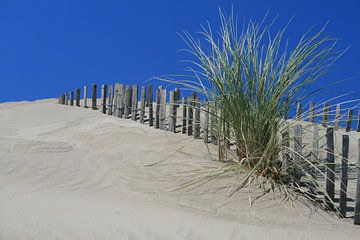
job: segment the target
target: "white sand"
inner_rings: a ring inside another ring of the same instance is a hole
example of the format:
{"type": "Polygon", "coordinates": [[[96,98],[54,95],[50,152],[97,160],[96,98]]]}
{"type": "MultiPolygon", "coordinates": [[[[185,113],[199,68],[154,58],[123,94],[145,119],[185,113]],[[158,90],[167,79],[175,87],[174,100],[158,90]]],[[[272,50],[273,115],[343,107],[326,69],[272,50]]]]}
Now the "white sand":
{"type": "Polygon", "coordinates": [[[222,187],[232,183],[234,179],[226,179],[203,185],[196,189],[185,188],[176,190],[181,184],[204,175],[210,169],[214,169],[221,165],[210,159],[207,148],[202,142],[180,134],[173,134],[150,128],[133,121],[114,118],[89,109],[57,105],[54,99],[33,102],[6,103],[0,105],[0,239],[87,239],[258,239],[359,239],[360,227],[317,213],[310,215],[310,211],[300,203],[295,209],[287,203],[279,203],[269,196],[256,201],[253,207],[249,207],[246,190],[236,195],[222,205],[227,189],[222,187]],[[153,166],[146,165],[161,161],[153,166]]]}

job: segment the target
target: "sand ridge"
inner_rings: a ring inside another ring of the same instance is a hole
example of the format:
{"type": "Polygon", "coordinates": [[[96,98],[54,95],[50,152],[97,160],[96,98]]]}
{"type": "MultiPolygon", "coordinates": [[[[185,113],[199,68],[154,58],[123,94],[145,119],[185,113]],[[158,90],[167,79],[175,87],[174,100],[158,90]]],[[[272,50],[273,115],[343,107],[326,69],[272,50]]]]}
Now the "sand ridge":
{"type": "Polygon", "coordinates": [[[203,142],[186,136],[157,130],[130,120],[119,119],[89,109],[57,105],[55,98],[33,102],[7,103],[0,105],[0,239],[270,239],[356,239],[360,233],[360,228],[336,219],[327,219],[318,214],[313,214],[304,206],[300,204],[296,209],[269,196],[258,201],[253,207],[249,207],[246,191],[238,194],[224,203],[224,195],[229,192],[226,187],[233,183],[233,179],[225,179],[203,185],[195,189],[188,188],[178,189],[183,184],[202,177],[221,166],[214,159],[215,148],[208,149],[203,142]]]}

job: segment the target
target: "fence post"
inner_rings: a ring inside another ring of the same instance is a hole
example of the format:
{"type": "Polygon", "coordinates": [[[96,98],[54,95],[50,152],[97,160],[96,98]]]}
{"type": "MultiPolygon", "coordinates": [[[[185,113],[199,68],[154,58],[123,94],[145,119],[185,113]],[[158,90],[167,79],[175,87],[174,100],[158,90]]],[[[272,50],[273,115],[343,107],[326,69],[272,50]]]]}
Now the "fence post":
{"type": "Polygon", "coordinates": [[[184,96],[182,99],[182,132],[181,130],[182,134],[185,134],[186,132],[187,125],[186,127],[187,119],[187,106],[186,99],[184,96]]]}
{"type": "Polygon", "coordinates": [[[156,90],[156,100],[155,117],[155,129],[159,129],[160,125],[159,121],[160,119],[160,106],[161,96],[161,92],[162,86],[159,86],[156,90]]]}
{"type": "Polygon", "coordinates": [[[209,100],[205,99],[204,104],[205,117],[204,120],[204,143],[208,143],[209,129],[208,130],[209,126],[209,109],[210,111],[208,101],[209,100]]]}
{"type": "Polygon", "coordinates": [[[137,119],[137,115],[138,99],[138,85],[133,85],[132,96],[131,114],[131,119],[134,121],[138,120],[137,119]]]}
{"type": "Polygon", "coordinates": [[[161,89],[160,92],[160,113],[159,122],[160,126],[159,126],[161,130],[167,130],[165,129],[166,111],[166,89],[161,89]]]}
{"type": "Polygon", "coordinates": [[[65,105],[69,105],[69,97],[68,93],[65,93],[65,105]]]}
{"type": "Polygon", "coordinates": [[[301,120],[302,118],[302,105],[299,101],[297,105],[296,116],[296,120],[301,120]]]}
{"type": "Polygon", "coordinates": [[[107,87],[104,83],[102,86],[102,113],[106,114],[106,104],[107,94],[106,96],[107,92],[107,87]]]}
{"type": "Polygon", "coordinates": [[[63,94],[61,100],[61,102],[64,106],[65,104],[65,94],[63,94]]]}
{"type": "Polygon", "coordinates": [[[334,126],[334,130],[338,130],[339,128],[340,115],[341,105],[339,104],[336,105],[335,119],[334,126]]]}
{"type": "Polygon", "coordinates": [[[193,109],[195,104],[196,98],[196,94],[197,93],[193,92],[191,97],[188,97],[188,114],[187,130],[188,136],[193,135],[193,109]]]}
{"type": "Polygon", "coordinates": [[[194,137],[195,139],[199,139],[200,137],[200,100],[199,98],[195,98],[194,105],[195,109],[194,124],[194,137]]]}
{"type": "MultiPolygon", "coordinates": [[[[302,127],[300,124],[296,124],[294,127],[294,149],[295,153],[294,160],[297,166],[300,162],[304,161],[302,159],[302,127]]],[[[300,186],[301,175],[302,173],[297,169],[296,168],[294,173],[295,181],[295,185],[296,183],[299,188],[300,186]]]]}
{"type": "Polygon", "coordinates": [[[118,84],[116,81],[114,90],[113,105],[113,109],[112,114],[117,117],[118,115],[118,111],[119,107],[118,105],[119,99],[118,101],[119,97],[119,85],[120,87],[119,82],[118,84]]]}
{"type": "Polygon", "coordinates": [[[70,93],[70,106],[74,106],[74,93],[72,90],[70,93]]]}
{"type": "MultiPolygon", "coordinates": [[[[317,165],[318,161],[318,151],[319,145],[318,147],[319,139],[319,130],[317,124],[313,124],[313,132],[311,145],[311,149],[310,160],[313,165],[317,165]]],[[[315,167],[316,166],[311,166],[311,174],[314,179],[318,178],[317,177],[317,173],[315,167]]],[[[312,193],[315,193],[316,190],[314,184],[310,184],[310,189],[312,193]]]]}
{"type": "Polygon", "coordinates": [[[124,112],[125,100],[125,89],[123,84],[119,84],[118,96],[117,103],[117,117],[119,118],[123,118],[124,112]]]}
{"type": "Polygon", "coordinates": [[[353,115],[353,109],[349,109],[348,111],[348,115],[346,125],[346,132],[350,132],[351,130],[351,126],[353,115]]]}
{"type": "Polygon", "coordinates": [[[146,86],[142,86],[141,91],[141,95],[140,112],[140,123],[143,124],[144,124],[145,120],[145,109],[146,93],[146,86]]]}
{"type": "Polygon", "coordinates": [[[174,91],[170,91],[169,96],[170,100],[169,98],[169,131],[174,132],[175,134],[176,130],[177,112],[177,109],[179,105],[180,97],[180,90],[177,88],[176,87],[174,91]]]}
{"type": "Polygon", "coordinates": [[[312,138],[311,151],[310,160],[313,162],[317,162],[318,160],[318,147],[319,131],[318,127],[315,123],[313,126],[313,134],[312,138]]]}
{"type": "Polygon", "coordinates": [[[96,84],[92,84],[92,110],[96,110],[97,108],[97,86],[96,84]]]}
{"type": "Polygon", "coordinates": [[[328,122],[330,109],[330,104],[327,102],[325,102],[323,110],[323,126],[326,127],[328,126],[328,122]]]}
{"type": "Polygon", "coordinates": [[[360,132],[360,110],[358,110],[358,114],[357,125],[357,132],[360,132]]]}
{"type": "Polygon", "coordinates": [[[327,205],[330,210],[334,210],[333,201],[334,201],[335,185],[335,169],[334,148],[334,131],[333,127],[328,127],[326,130],[327,152],[327,156],[325,164],[326,168],[326,191],[327,195],[326,198],[325,196],[327,205]]]}
{"type": "Polygon", "coordinates": [[[173,130],[174,134],[176,132],[177,120],[177,109],[179,108],[181,99],[180,96],[180,90],[179,88],[175,88],[174,93],[174,107],[173,111],[174,125],[174,132],[173,130]]]}
{"type": "Polygon", "coordinates": [[[284,121],[283,124],[282,139],[282,170],[286,170],[284,171],[287,172],[287,170],[290,158],[289,152],[290,142],[289,130],[289,126],[288,122],[284,121]]]}
{"type": "Polygon", "coordinates": [[[356,182],[357,180],[356,187],[356,196],[355,200],[354,217],[354,224],[356,225],[360,225],[360,138],[358,138],[358,144],[357,142],[358,151],[357,168],[357,175],[356,182]]]}
{"type": "Polygon", "coordinates": [[[216,106],[214,102],[211,107],[210,116],[210,142],[213,144],[217,144],[216,131],[216,120],[217,122],[216,115],[216,106]]]}
{"type": "Polygon", "coordinates": [[[309,116],[309,120],[312,124],[313,123],[315,122],[314,107],[314,102],[312,101],[310,101],[310,105],[309,116]]]}
{"type": "Polygon", "coordinates": [[[113,107],[113,93],[114,93],[113,89],[113,85],[109,85],[108,90],[108,103],[107,107],[108,115],[112,115],[113,107]]]}
{"type": "Polygon", "coordinates": [[[127,119],[129,118],[131,102],[131,86],[127,85],[129,86],[126,86],[125,95],[124,103],[125,103],[124,109],[124,113],[123,118],[127,119]]]}
{"type": "Polygon", "coordinates": [[[180,90],[179,88],[175,88],[174,92],[174,96],[175,106],[177,109],[180,105],[180,99],[181,101],[180,94],[180,90]]]}
{"type": "Polygon", "coordinates": [[[174,91],[170,91],[169,96],[169,131],[174,132],[175,132],[176,125],[175,118],[174,120],[175,116],[174,110],[175,108],[175,96],[174,91]]]}
{"type": "Polygon", "coordinates": [[[83,97],[83,102],[84,100],[83,106],[84,108],[88,108],[87,103],[87,86],[84,86],[83,97]]]}
{"type": "Polygon", "coordinates": [[[153,86],[151,83],[148,88],[147,104],[149,109],[149,126],[153,126],[153,120],[154,122],[153,113],[153,86]]]}
{"type": "Polygon", "coordinates": [[[80,88],[77,88],[76,90],[75,101],[75,105],[78,107],[80,107],[80,88]]]}
{"type": "Polygon", "coordinates": [[[339,198],[340,206],[340,216],[342,217],[346,217],[347,194],[348,176],[348,167],[349,147],[349,136],[347,135],[343,135],[342,142],[342,152],[341,171],[341,175],[340,194],[340,200],[339,198]]]}
{"type": "Polygon", "coordinates": [[[187,135],[189,136],[193,135],[193,106],[192,108],[193,104],[193,96],[189,97],[188,96],[187,103],[187,111],[188,109],[187,118],[187,135]]]}

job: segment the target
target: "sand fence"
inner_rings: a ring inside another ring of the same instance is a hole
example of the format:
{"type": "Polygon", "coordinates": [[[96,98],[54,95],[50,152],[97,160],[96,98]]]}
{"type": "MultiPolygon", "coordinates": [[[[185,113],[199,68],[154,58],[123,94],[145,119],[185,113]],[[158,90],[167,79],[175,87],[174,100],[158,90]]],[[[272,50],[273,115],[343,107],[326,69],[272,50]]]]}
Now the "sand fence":
{"type": "MultiPolygon", "coordinates": [[[[332,106],[326,101],[321,108],[310,102],[306,112],[300,102],[297,107],[295,119],[289,119],[285,121],[282,133],[282,142],[284,147],[282,153],[282,164],[286,165],[289,158],[290,148],[300,162],[303,156],[315,163],[323,163],[322,174],[312,173],[323,184],[328,196],[317,196],[326,200],[330,208],[338,209],[341,217],[350,217],[354,219],[354,224],[360,225],[360,168],[360,110],[357,118],[354,118],[354,110],[350,108],[344,108],[339,104],[332,106]],[[326,151],[321,151],[322,147],[326,151]]],[[[61,95],[58,99],[58,104],[88,108],[94,110],[100,110],[103,114],[112,115],[117,118],[130,119],[157,129],[190,136],[197,139],[202,139],[205,143],[220,144],[215,131],[217,118],[212,111],[211,104],[206,99],[202,100],[194,93],[189,96],[181,96],[179,87],[171,91],[161,86],[155,89],[152,84],[145,86],[117,84],[113,85],[101,85],[101,98],[97,97],[98,90],[96,84],[91,85],[91,98],[88,94],[88,87],[84,86],[82,100],[80,88],[61,95]]],[[[228,151],[235,151],[230,140],[225,140],[228,151]]],[[[299,176],[299,185],[301,186],[301,176],[299,176]]]]}

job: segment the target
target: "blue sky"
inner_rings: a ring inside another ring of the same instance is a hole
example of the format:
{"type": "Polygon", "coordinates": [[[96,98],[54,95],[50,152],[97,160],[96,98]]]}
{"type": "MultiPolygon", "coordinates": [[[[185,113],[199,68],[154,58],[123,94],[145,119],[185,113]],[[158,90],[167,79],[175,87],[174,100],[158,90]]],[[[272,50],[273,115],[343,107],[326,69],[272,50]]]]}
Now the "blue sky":
{"type": "MultiPolygon", "coordinates": [[[[335,81],[352,78],[349,82],[335,89],[343,92],[352,91],[360,96],[360,0],[344,0],[340,1],[330,0],[241,0],[237,1],[201,0],[106,1],[65,1],[38,1],[0,0],[0,77],[1,87],[0,102],[8,101],[31,100],[58,96],[62,92],[95,82],[99,84],[119,82],[128,83],[140,83],[153,76],[171,74],[182,74],[187,65],[179,61],[190,57],[178,51],[186,46],[177,34],[185,30],[192,32],[200,31],[200,24],[204,24],[208,19],[215,27],[218,23],[218,7],[228,10],[233,6],[240,20],[247,19],[261,20],[269,9],[271,18],[279,14],[279,19],[272,29],[276,30],[285,25],[291,17],[296,15],[287,32],[291,42],[296,42],[304,31],[315,24],[330,21],[326,32],[340,39],[340,49],[352,45],[347,53],[338,61],[333,71],[323,81],[335,81]]],[[[329,90],[329,95],[333,94],[335,90],[329,90]]]]}

